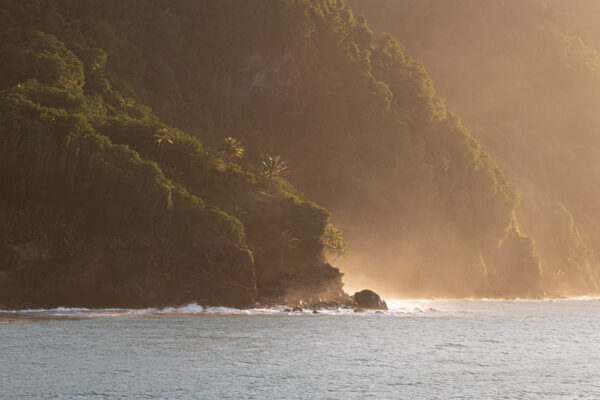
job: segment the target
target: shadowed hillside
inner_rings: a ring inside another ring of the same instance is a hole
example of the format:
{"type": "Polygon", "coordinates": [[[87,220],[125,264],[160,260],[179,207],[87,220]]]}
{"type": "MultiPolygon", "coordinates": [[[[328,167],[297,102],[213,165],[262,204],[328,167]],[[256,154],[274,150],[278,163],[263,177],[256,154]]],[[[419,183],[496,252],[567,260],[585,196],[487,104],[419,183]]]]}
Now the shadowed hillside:
{"type": "Polygon", "coordinates": [[[281,155],[289,164],[289,181],[335,214],[334,221],[343,228],[353,256],[342,264],[349,277],[371,276],[378,287],[402,295],[475,296],[541,296],[541,270],[532,239],[522,232],[514,212],[519,195],[500,169],[459,120],[436,95],[424,66],[407,56],[402,45],[389,35],[373,35],[363,17],[356,17],[343,1],[122,1],[0,1],[2,118],[1,139],[4,219],[4,244],[4,279],[16,279],[26,288],[68,288],[83,282],[92,286],[100,276],[123,293],[136,286],[135,301],[150,302],[143,292],[175,291],[179,284],[194,286],[190,271],[206,280],[189,298],[211,288],[216,294],[205,302],[225,302],[233,296],[219,288],[240,285],[247,295],[236,302],[293,296],[342,298],[340,272],[325,263],[323,236],[328,219],[328,212],[308,201],[279,176],[272,182],[261,170],[261,154],[281,155]],[[245,147],[244,155],[227,152],[228,137],[238,139],[245,147]],[[110,260],[101,257],[111,245],[120,248],[110,260]],[[64,224],[68,236],[52,231],[57,223],[64,224]],[[168,290],[161,276],[175,280],[168,290]],[[122,268],[123,278],[111,269],[122,268]]]}

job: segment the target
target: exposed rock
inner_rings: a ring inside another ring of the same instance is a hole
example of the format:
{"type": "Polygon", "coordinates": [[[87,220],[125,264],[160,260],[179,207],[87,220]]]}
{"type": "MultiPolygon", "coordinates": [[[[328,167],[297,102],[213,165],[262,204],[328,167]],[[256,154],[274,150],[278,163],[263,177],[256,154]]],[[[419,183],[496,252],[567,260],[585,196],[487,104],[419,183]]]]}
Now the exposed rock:
{"type": "Polygon", "coordinates": [[[319,262],[314,264],[293,270],[286,267],[281,268],[270,265],[256,265],[258,295],[265,303],[275,305],[284,305],[288,307],[299,306],[306,308],[338,308],[342,305],[353,305],[350,295],[344,292],[342,279],[343,275],[338,269],[327,263],[319,262]]]}
{"type": "Polygon", "coordinates": [[[295,306],[294,308],[293,306],[292,312],[303,312],[303,308],[299,306],[295,306]]]}
{"type": "Polygon", "coordinates": [[[365,289],[359,292],[356,292],[353,297],[355,306],[361,308],[367,309],[382,310],[388,310],[386,302],[376,293],[370,290],[365,289]]]}

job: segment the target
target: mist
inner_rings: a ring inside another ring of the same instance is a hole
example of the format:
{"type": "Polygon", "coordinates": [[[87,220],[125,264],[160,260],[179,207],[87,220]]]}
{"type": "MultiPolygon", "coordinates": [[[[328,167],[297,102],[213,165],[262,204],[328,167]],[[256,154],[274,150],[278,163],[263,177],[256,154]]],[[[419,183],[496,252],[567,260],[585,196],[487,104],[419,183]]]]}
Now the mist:
{"type": "Polygon", "coordinates": [[[599,398],[600,207],[600,0],[0,0],[0,398],[119,398],[286,399],[355,398],[396,399],[532,399],[599,398]]]}
{"type": "MultiPolygon", "coordinates": [[[[405,45],[407,54],[422,62],[435,84],[437,94],[462,117],[463,123],[496,161],[519,192],[520,201],[515,209],[515,220],[523,234],[533,238],[532,249],[540,264],[541,282],[545,295],[567,296],[599,293],[600,271],[597,254],[600,243],[600,212],[597,200],[600,193],[600,114],[600,30],[599,26],[600,4],[592,1],[501,1],[497,2],[463,1],[374,1],[352,0],[354,11],[365,15],[375,32],[390,32],[405,45]]],[[[395,271],[408,271],[419,260],[418,256],[391,262],[395,271]]],[[[445,295],[453,290],[450,284],[446,290],[425,290],[424,295],[445,295]]],[[[362,263],[343,265],[349,279],[362,263]]],[[[386,278],[378,284],[383,288],[390,285],[386,278]]],[[[414,279],[407,277],[409,287],[415,288],[414,279]]]]}
{"type": "Polygon", "coordinates": [[[594,2],[526,1],[477,2],[403,1],[262,1],[241,7],[237,1],[169,2],[154,0],[140,14],[138,1],[114,2],[108,8],[91,1],[28,7],[16,1],[3,4],[0,25],[5,28],[0,69],[0,137],[0,203],[2,269],[0,303],[59,305],[67,299],[83,305],[166,305],[190,301],[240,306],[262,301],[274,304],[328,300],[350,304],[349,291],[371,288],[393,297],[457,297],[534,298],[595,294],[600,290],[600,221],[595,201],[599,193],[599,154],[600,33],[595,23],[600,7],[594,2]],[[331,251],[325,232],[332,223],[344,233],[339,252],[331,251]]]}

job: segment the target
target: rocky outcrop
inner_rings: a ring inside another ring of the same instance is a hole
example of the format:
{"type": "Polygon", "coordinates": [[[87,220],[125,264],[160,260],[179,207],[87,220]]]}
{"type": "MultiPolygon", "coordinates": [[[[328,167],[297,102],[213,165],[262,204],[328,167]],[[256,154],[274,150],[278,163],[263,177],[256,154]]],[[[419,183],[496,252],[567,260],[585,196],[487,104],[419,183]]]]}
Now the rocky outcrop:
{"type": "Polygon", "coordinates": [[[354,304],[357,309],[365,309],[384,310],[388,310],[386,302],[376,293],[370,290],[365,289],[359,292],[356,292],[353,297],[354,301],[354,304]]]}
{"type": "Polygon", "coordinates": [[[342,273],[339,269],[325,262],[318,262],[310,266],[294,266],[286,267],[258,265],[257,270],[257,279],[259,302],[274,306],[283,304],[289,307],[300,305],[310,308],[336,308],[352,304],[350,296],[343,290],[342,273]]]}

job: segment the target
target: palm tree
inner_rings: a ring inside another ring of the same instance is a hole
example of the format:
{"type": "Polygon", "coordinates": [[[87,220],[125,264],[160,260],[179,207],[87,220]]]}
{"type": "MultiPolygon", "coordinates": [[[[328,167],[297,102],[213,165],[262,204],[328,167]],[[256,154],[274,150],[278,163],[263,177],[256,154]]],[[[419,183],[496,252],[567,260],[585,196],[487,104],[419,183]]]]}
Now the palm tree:
{"type": "Polygon", "coordinates": [[[135,105],[135,101],[134,100],[130,98],[126,99],[125,98],[121,98],[120,104],[120,108],[123,109],[127,108],[131,108],[135,105]]]}
{"type": "Polygon", "coordinates": [[[281,254],[280,257],[280,268],[282,268],[284,257],[285,252],[294,248],[299,239],[295,238],[292,233],[287,230],[280,233],[279,240],[279,245],[281,254]]]}
{"type": "Polygon", "coordinates": [[[223,162],[225,171],[225,178],[228,179],[229,173],[232,167],[233,159],[243,157],[244,152],[244,148],[241,142],[237,139],[230,137],[224,139],[219,152],[220,157],[223,162]]]}
{"type": "Polygon", "coordinates": [[[340,257],[347,258],[350,254],[349,250],[347,248],[346,243],[340,240],[341,241],[336,241],[334,246],[333,247],[330,251],[331,254],[335,254],[336,256],[333,261],[334,262],[340,257]]]}
{"type": "Polygon", "coordinates": [[[347,257],[351,254],[348,250],[341,231],[338,228],[331,224],[329,224],[325,231],[323,236],[322,241],[325,246],[325,249],[328,254],[335,254],[336,256],[333,261],[335,261],[340,257],[347,257]]]}
{"type": "Polygon", "coordinates": [[[272,182],[273,177],[282,176],[287,175],[289,172],[286,161],[284,161],[278,156],[269,156],[262,154],[261,157],[261,163],[259,166],[259,171],[267,180],[267,193],[270,193],[272,182]]]}
{"type": "Polygon", "coordinates": [[[173,140],[169,137],[169,131],[166,129],[160,129],[157,134],[153,135],[155,139],[154,144],[160,148],[159,166],[164,167],[163,159],[163,155],[166,161],[166,156],[164,156],[165,150],[165,146],[168,144],[173,144],[173,140]]]}
{"type": "Polygon", "coordinates": [[[325,245],[327,249],[334,249],[336,242],[341,241],[343,242],[343,234],[338,228],[331,224],[329,224],[324,233],[322,241],[325,245]]]}

